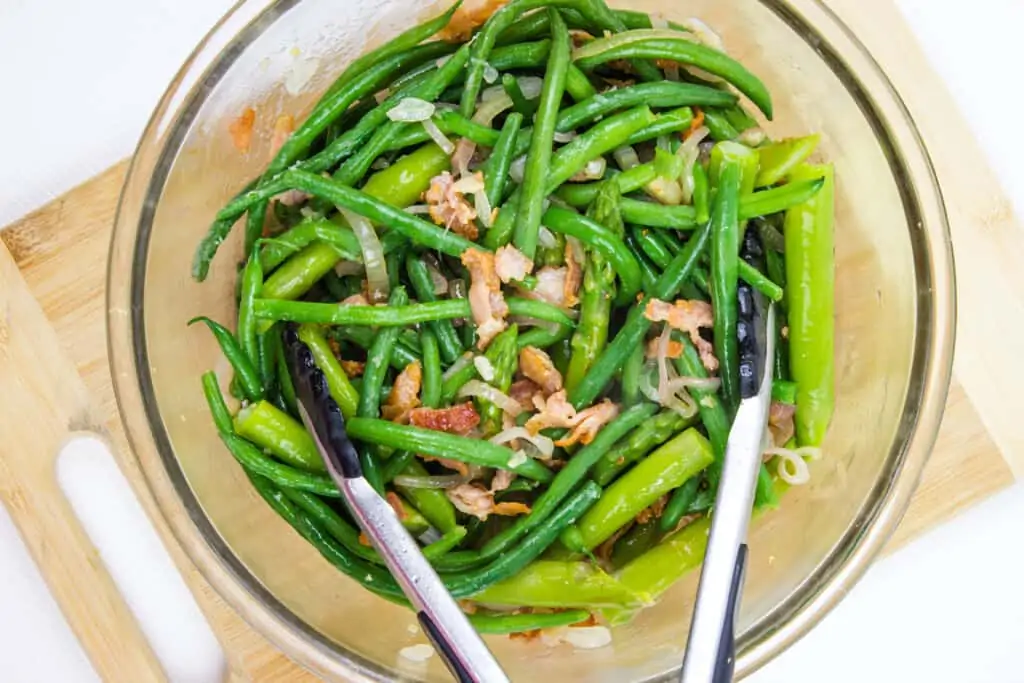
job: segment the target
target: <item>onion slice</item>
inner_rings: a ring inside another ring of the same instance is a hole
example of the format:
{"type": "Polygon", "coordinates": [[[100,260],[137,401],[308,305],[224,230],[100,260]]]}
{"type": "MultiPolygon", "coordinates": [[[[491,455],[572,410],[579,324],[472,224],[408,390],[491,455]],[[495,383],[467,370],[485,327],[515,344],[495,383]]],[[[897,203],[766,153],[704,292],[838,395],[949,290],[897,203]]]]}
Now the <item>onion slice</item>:
{"type": "Polygon", "coordinates": [[[779,478],[791,485],[802,485],[810,482],[810,471],[806,460],[819,460],[822,456],[821,448],[814,447],[803,447],[795,449],[780,448],[776,447],[767,449],[763,453],[764,457],[778,457],[777,470],[779,478]]]}
{"type": "Polygon", "coordinates": [[[695,189],[693,177],[693,169],[700,156],[700,145],[710,132],[707,127],[701,126],[690,133],[678,150],[676,154],[684,160],[683,169],[681,177],[682,203],[690,204],[695,189]]]}
{"type": "Polygon", "coordinates": [[[455,361],[442,375],[442,381],[446,381],[473,363],[474,354],[470,352],[466,352],[458,358],[455,361]]]}
{"type": "Polygon", "coordinates": [[[382,245],[369,219],[339,206],[339,210],[351,227],[361,247],[363,263],[365,267],[369,294],[371,302],[379,303],[387,300],[390,290],[389,280],[382,245]]]}
{"type": "Polygon", "coordinates": [[[418,98],[412,97],[406,97],[388,111],[387,116],[391,121],[411,123],[427,121],[435,114],[436,108],[434,104],[418,98]]]}
{"type": "Polygon", "coordinates": [[[510,427],[491,438],[490,442],[497,445],[501,445],[514,440],[521,440],[530,443],[540,455],[540,459],[546,460],[552,457],[554,449],[554,444],[553,440],[541,434],[532,434],[523,427],[510,427]]]}
{"type": "Polygon", "coordinates": [[[485,383],[478,380],[470,380],[458,391],[458,397],[462,398],[471,397],[478,397],[488,401],[496,405],[506,413],[513,417],[518,416],[522,411],[522,406],[515,400],[493,387],[485,383]]]}
{"type": "Polygon", "coordinates": [[[455,149],[455,144],[444,134],[433,120],[429,118],[421,122],[430,137],[446,154],[450,155],[454,153],[455,149]]]}

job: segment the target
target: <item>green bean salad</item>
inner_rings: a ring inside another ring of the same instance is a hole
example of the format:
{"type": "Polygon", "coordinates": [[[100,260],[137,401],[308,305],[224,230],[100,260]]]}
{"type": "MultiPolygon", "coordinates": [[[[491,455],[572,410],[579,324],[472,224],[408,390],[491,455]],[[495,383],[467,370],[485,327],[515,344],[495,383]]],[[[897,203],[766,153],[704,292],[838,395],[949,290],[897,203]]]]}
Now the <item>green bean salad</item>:
{"type": "Polygon", "coordinates": [[[387,500],[482,633],[529,633],[572,626],[602,629],[629,620],[701,561],[728,434],[738,402],[737,293],[741,280],[779,305],[773,396],[756,509],[772,509],[786,487],[807,482],[833,408],[833,171],[808,162],[819,137],[771,140],[757,121],[772,119],[772,96],[759,78],[728,55],[716,33],[696,19],[678,25],[638,12],[610,10],[602,0],[512,0],[484,18],[453,8],[352,62],[297,128],[283,127],[270,165],[219,212],[195,255],[193,276],[200,282],[235,223],[244,223],[245,262],[240,266],[235,330],[203,317],[233,369],[231,410],[212,371],[201,382],[220,437],[266,502],[340,571],[387,600],[402,602],[402,591],[353,521],[300,419],[282,345],[283,330],[297,327],[342,411],[368,480],[387,500]],[[762,257],[745,258],[749,245],[762,257]]]}

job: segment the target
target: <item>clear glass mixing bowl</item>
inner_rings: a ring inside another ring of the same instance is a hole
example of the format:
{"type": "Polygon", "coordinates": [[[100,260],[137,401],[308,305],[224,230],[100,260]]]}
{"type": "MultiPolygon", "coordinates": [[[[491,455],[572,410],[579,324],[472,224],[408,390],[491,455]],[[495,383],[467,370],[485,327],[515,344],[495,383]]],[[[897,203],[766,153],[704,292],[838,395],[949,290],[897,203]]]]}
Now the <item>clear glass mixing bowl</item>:
{"type": "MultiPolygon", "coordinates": [[[[205,284],[189,279],[192,251],[218,208],[265,164],[274,122],[279,113],[303,114],[352,57],[443,8],[411,0],[297,1],[244,0],[209,34],[168,89],[142,139],[123,192],[109,266],[109,344],[121,414],[150,486],[182,545],[212,585],[240,614],[291,657],[330,680],[385,680],[403,673],[412,679],[447,680],[436,656],[425,669],[400,669],[398,650],[424,637],[411,635],[412,613],[368,594],[327,564],[253,493],[242,472],[217,439],[200,390],[199,375],[224,363],[209,335],[184,326],[199,313],[230,321],[238,240],[226,244],[205,284]],[[227,127],[249,105],[258,113],[251,153],[242,155],[233,148],[227,127]]],[[[837,410],[821,462],[812,465],[813,483],[787,494],[780,510],[760,519],[751,536],[752,555],[740,621],[738,674],[747,674],[794,641],[844,596],[885,542],[904,511],[936,436],[949,379],[953,344],[954,299],[952,258],[941,197],[919,137],[896,93],[864,49],[834,15],[815,0],[638,0],[612,3],[677,19],[699,16],[721,32],[730,51],[764,79],[776,99],[776,122],[768,128],[777,137],[814,131],[822,133],[820,156],[835,163],[837,174],[837,410]]],[[[629,626],[615,631],[613,646],[582,652],[499,638],[489,640],[514,680],[643,681],[669,678],[680,664],[696,574],[629,626]]]]}

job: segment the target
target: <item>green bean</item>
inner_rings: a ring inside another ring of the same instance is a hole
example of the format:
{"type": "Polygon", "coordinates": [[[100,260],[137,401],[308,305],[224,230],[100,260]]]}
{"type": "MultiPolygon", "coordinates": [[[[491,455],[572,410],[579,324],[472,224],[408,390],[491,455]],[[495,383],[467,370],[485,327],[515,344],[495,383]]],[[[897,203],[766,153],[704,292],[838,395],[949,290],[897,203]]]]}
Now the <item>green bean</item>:
{"type": "Polygon", "coordinates": [[[656,234],[652,231],[648,229],[639,227],[634,227],[631,232],[634,240],[644,253],[658,268],[662,269],[666,268],[673,258],[673,254],[656,238],[656,234]]]}
{"type": "Polygon", "coordinates": [[[737,160],[726,157],[722,162],[718,186],[712,212],[711,277],[711,294],[714,311],[714,338],[715,354],[719,361],[723,400],[730,411],[734,411],[738,403],[738,344],[736,335],[738,283],[738,255],[740,243],[738,207],[740,188],[740,165],[737,160]]]}
{"type": "MultiPolygon", "coordinates": [[[[444,534],[456,529],[456,520],[455,509],[443,489],[413,488],[395,484],[395,486],[432,525],[444,534]]],[[[428,476],[428,472],[420,461],[413,459],[407,463],[406,467],[401,473],[406,476],[419,477],[428,476]]]]}
{"type": "Polygon", "coordinates": [[[518,518],[514,523],[487,542],[479,552],[482,557],[494,557],[504,552],[526,534],[541,525],[546,525],[548,519],[563,503],[570,492],[575,489],[586,478],[589,471],[618,439],[643,422],[657,410],[652,404],[641,404],[627,409],[614,420],[600,430],[592,442],[578,451],[549,483],[548,487],[535,501],[529,514],[518,518]]]}
{"type": "Polygon", "coordinates": [[[796,405],[797,388],[797,384],[791,381],[775,380],[772,386],[772,400],[789,405],[796,405]]]}
{"type": "Polygon", "coordinates": [[[762,82],[745,67],[722,52],[682,37],[673,36],[671,32],[641,29],[615,35],[588,43],[574,53],[573,60],[577,66],[585,71],[614,60],[623,59],[664,59],[699,68],[725,79],[745,95],[771,120],[772,112],[771,96],[762,82]]]}
{"type": "Polygon", "coordinates": [[[437,339],[433,331],[428,328],[420,330],[420,338],[422,350],[422,359],[423,371],[421,401],[424,406],[436,408],[440,404],[442,380],[441,363],[437,339]]]}
{"type": "MultiPolygon", "coordinates": [[[[578,409],[591,404],[619,369],[636,346],[641,345],[651,323],[644,315],[645,300],[631,309],[622,328],[591,368],[590,372],[569,397],[571,403],[578,409]]],[[[675,257],[653,286],[651,294],[655,299],[668,300],[672,299],[689,277],[700,258],[709,238],[710,231],[707,225],[696,231],[688,242],[684,251],[675,257]]]]}
{"type": "Polygon", "coordinates": [[[685,574],[698,566],[703,559],[707,544],[710,525],[709,519],[705,517],[687,526],[678,532],[663,540],[650,550],[626,565],[616,573],[616,577],[625,589],[638,596],[647,604],[651,604],[674,583],[685,574]]]}
{"type": "Polygon", "coordinates": [[[486,604],[546,608],[582,607],[587,608],[612,607],[637,607],[641,606],[640,600],[610,575],[588,562],[571,562],[547,560],[537,560],[515,575],[491,586],[475,596],[476,601],[486,604]]]}
{"type": "Polygon", "coordinates": [[[205,397],[218,432],[222,434],[229,434],[233,432],[232,418],[223,397],[216,374],[212,370],[202,374],[202,385],[205,397]]]}
{"type": "Polygon", "coordinates": [[[622,146],[634,134],[651,125],[656,119],[648,106],[640,106],[608,118],[598,123],[560,149],[550,160],[550,168],[545,168],[547,176],[544,186],[546,194],[551,194],[560,186],[585,167],[587,163],[622,146]]]}
{"type": "MultiPolygon", "coordinates": [[[[362,187],[361,192],[396,208],[403,209],[418,202],[422,194],[428,189],[433,178],[451,168],[450,156],[432,142],[396,160],[388,167],[373,174],[362,187]]],[[[385,247],[386,254],[392,250],[385,247]]]]}
{"type": "Polygon", "coordinates": [[[499,46],[516,44],[535,39],[541,36],[550,36],[550,29],[549,16],[545,10],[540,10],[535,12],[531,12],[521,17],[497,36],[495,44],[499,46]]]}
{"type": "MultiPolygon", "coordinates": [[[[425,261],[420,253],[410,252],[405,260],[406,271],[409,277],[409,281],[418,300],[423,303],[437,302],[438,298],[434,291],[434,285],[425,261]]],[[[464,349],[451,320],[440,319],[427,322],[427,326],[435,335],[442,358],[448,364],[453,363],[462,354],[464,349]]]]}
{"type": "Polygon", "coordinates": [[[574,65],[570,63],[567,68],[565,90],[574,101],[581,102],[593,97],[597,94],[597,90],[586,75],[574,65]]]}
{"type": "Polygon", "coordinates": [[[793,181],[781,186],[770,189],[759,191],[747,196],[741,204],[741,218],[745,219],[768,215],[784,211],[810,201],[824,186],[825,182],[820,178],[799,179],[794,177],[793,181]]]}
{"type": "MultiPolygon", "coordinates": [[[[491,128],[480,124],[464,117],[457,112],[449,110],[438,110],[431,119],[443,133],[466,138],[480,145],[491,147],[497,144],[499,133],[491,128]]],[[[424,127],[414,125],[408,127],[391,142],[388,151],[402,149],[432,140],[424,127]]]]}
{"type": "Polygon", "coordinates": [[[567,339],[574,329],[571,326],[559,325],[552,330],[538,327],[519,334],[518,345],[520,350],[528,346],[544,349],[567,339]]]}
{"type": "Polygon", "coordinates": [[[493,614],[476,613],[469,616],[470,622],[479,633],[497,635],[527,632],[536,630],[567,626],[585,621],[590,618],[590,613],[585,610],[579,609],[549,613],[493,614]]]}
{"type": "Polygon", "coordinates": [[[288,366],[284,350],[284,345],[280,343],[276,345],[276,360],[275,367],[280,395],[284,403],[287,412],[294,416],[298,415],[298,404],[294,384],[288,366]]]}
{"type": "MultiPolygon", "coordinates": [[[[357,151],[343,163],[339,170],[335,172],[334,178],[344,185],[353,186],[365,175],[376,158],[385,151],[402,132],[408,124],[398,121],[388,121],[375,131],[368,141],[359,147],[357,151]]],[[[469,58],[470,48],[468,44],[463,46],[440,67],[421,83],[410,89],[409,96],[433,102],[454,80],[464,68],[469,58]]],[[[392,96],[389,101],[397,97],[392,96]]]]}
{"type": "Polygon", "coordinates": [[[316,326],[307,324],[299,326],[298,337],[309,349],[315,363],[323,374],[330,394],[341,410],[345,418],[349,418],[355,415],[359,406],[360,396],[352,384],[320,329],[316,326]]]}
{"type": "Polygon", "coordinates": [[[698,224],[703,224],[710,220],[710,186],[707,171],[702,163],[698,162],[694,166],[692,171],[694,191],[693,192],[693,203],[695,214],[695,219],[698,224]]]}
{"type": "Polygon", "coordinates": [[[258,367],[265,396],[271,396],[278,399],[275,383],[277,375],[276,371],[277,357],[277,351],[281,344],[280,330],[276,326],[272,325],[257,335],[257,354],[259,362],[258,367]]]}
{"type": "Polygon", "coordinates": [[[523,120],[523,114],[513,112],[508,115],[504,124],[498,140],[494,146],[491,154],[484,166],[483,172],[485,181],[487,197],[491,206],[496,207],[500,205],[509,177],[509,170],[513,160],[512,151],[523,120]]]}
{"type": "Polygon", "coordinates": [[[338,498],[340,493],[330,476],[303,471],[275,461],[263,454],[261,450],[251,443],[240,437],[230,433],[220,433],[221,439],[232,454],[246,469],[268,478],[278,486],[310,492],[317,495],[338,498]]]}
{"type": "Polygon", "coordinates": [[[467,249],[477,245],[454,233],[445,231],[436,226],[352,188],[308,172],[292,169],[284,173],[284,177],[293,189],[299,189],[337,204],[366,217],[375,222],[388,225],[392,229],[401,233],[416,243],[452,256],[459,256],[467,249]]]}
{"type": "Polygon", "coordinates": [[[552,45],[532,137],[531,146],[527,158],[515,223],[513,241],[516,247],[531,260],[535,257],[547,182],[556,122],[564,90],[571,49],[570,38],[563,19],[556,9],[549,10],[552,35],[552,45]]]}
{"type": "MultiPolygon", "coordinates": [[[[592,478],[601,486],[606,486],[624,470],[644,457],[656,447],[666,442],[673,436],[695,423],[695,418],[686,418],[671,410],[665,410],[631,433],[607,452],[606,456],[595,465],[592,478]]],[[[642,344],[638,348],[643,349],[642,344]]]]}
{"type": "MultiPolygon", "coordinates": [[[[616,274],[615,267],[598,248],[591,248],[586,255],[582,285],[582,294],[580,304],[580,319],[571,342],[572,353],[565,379],[565,388],[569,392],[579,384],[606,344],[610,320],[612,300],[616,297],[616,274]]],[[[588,217],[606,229],[613,236],[622,234],[623,226],[619,208],[620,195],[617,184],[613,181],[605,181],[602,190],[588,212],[588,217]]]]}
{"type": "Polygon", "coordinates": [[[566,498],[563,505],[549,517],[545,525],[535,529],[520,541],[516,547],[496,557],[490,564],[455,577],[449,581],[449,587],[454,597],[474,595],[502,580],[514,575],[534,560],[555,541],[563,530],[578,520],[592,504],[600,498],[602,489],[592,482],[587,482],[566,498]]]}
{"type": "Polygon", "coordinates": [[[514,75],[507,73],[502,76],[501,83],[503,88],[513,103],[513,111],[524,117],[532,116],[536,111],[539,102],[532,102],[527,99],[519,85],[518,81],[514,75]]]}
{"type": "Polygon", "coordinates": [[[661,534],[667,534],[674,530],[695,499],[702,479],[695,476],[685,482],[674,491],[658,520],[657,529],[661,534]]]}
{"type": "Polygon", "coordinates": [[[390,483],[394,478],[405,470],[409,463],[416,459],[416,454],[411,451],[397,451],[388,458],[381,470],[382,479],[386,483],[390,483]]]}
{"type": "Polygon", "coordinates": [[[688,106],[679,109],[659,114],[657,119],[654,123],[631,136],[625,143],[629,145],[634,145],[663,136],[689,129],[693,120],[693,111],[688,106]]]}
{"type": "Polygon", "coordinates": [[[261,294],[263,299],[294,300],[305,294],[339,262],[339,256],[333,244],[323,242],[314,242],[283,263],[264,283],[261,294]]]}
{"type": "Polygon", "coordinates": [[[820,135],[815,134],[806,137],[786,139],[758,148],[760,166],[756,181],[756,187],[762,187],[774,185],[785,178],[811,155],[817,147],[820,141],[820,135]]]}
{"type": "Polygon", "coordinates": [[[705,110],[704,126],[708,129],[711,139],[719,142],[735,140],[739,136],[739,132],[732,126],[723,113],[714,109],[709,108],[705,110]]]}
{"type": "Polygon", "coordinates": [[[585,513],[576,526],[582,535],[583,549],[592,549],[604,541],[662,496],[692,478],[714,461],[711,445],[696,429],[691,428],[677,436],[654,452],[610,486],[598,502],[585,513]]]}
{"type": "MultiPolygon", "coordinates": [[[[458,369],[450,373],[448,377],[443,380],[441,394],[441,399],[442,403],[449,403],[453,401],[459,390],[468,382],[478,376],[478,370],[473,362],[467,362],[458,369]]],[[[462,358],[472,359],[475,355],[471,352],[467,352],[462,358]]]]}
{"type": "MultiPolygon", "coordinates": [[[[626,171],[617,174],[612,177],[618,185],[620,193],[624,195],[638,190],[653,181],[657,174],[652,163],[637,165],[626,171]]],[[[567,184],[560,187],[556,194],[558,198],[572,206],[577,207],[587,206],[594,201],[600,190],[601,182],[593,183],[567,184]]]]}
{"type": "Polygon", "coordinates": [[[834,407],[834,193],[833,170],[831,166],[805,166],[794,169],[791,175],[794,180],[821,179],[824,183],[821,191],[810,200],[789,210],[785,220],[786,272],[788,284],[788,306],[790,369],[797,386],[795,423],[798,443],[802,445],[819,446],[824,439],[831,419],[834,407]]]}
{"type": "Polygon", "coordinates": [[[552,473],[538,461],[531,459],[521,464],[510,466],[509,461],[513,454],[510,449],[483,441],[412,426],[398,424],[376,419],[356,417],[348,421],[347,427],[349,435],[353,438],[391,448],[410,450],[432,456],[457,460],[471,464],[515,471],[523,476],[544,482],[552,480],[552,473]]]}
{"type": "MultiPolygon", "coordinates": [[[[639,382],[645,359],[645,347],[640,343],[627,358],[622,370],[621,383],[621,388],[623,405],[630,406],[637,404],[641,399],[639,382]]],[[[600,469],[600,461],[596,467],[600,469]]]]}
{"type": "MultiPolygon", "coordinates": [[[[372,345],[375,335],[373,330],[368,327],[356,326],[341,326],[333,329],[333,333],[340,339],[351,342],[363,349],[368,350],[372,345]]],[[[421,359],[419,352],[404,345],[401,338],[392,352],[391,365],[395,370],[402,371],[408,364],[421,359]]]]}
{"type": "Polygon", "coordinates": [[[233,368],[237,379],[247,399],[251,401],[259,400],[264,395],[264,388],[258,371],[249,357],[243,350],[231,332],[218,323],[204,316],[200,316],[189,321],[188,326],[200,321],[205,324],[211,332],[221,348],[222,352],[233,368]]]}
{"type": "Polygon", "coordinates": [[[233,421],[235,434],[253,443],[289,464],[305,470],[322,471],[326,469],[322,459],[312,439],[301,423],[266,401],[258,401],[245,407],[235,416],[233,421]]]}
{"type": "MultiPolygon", "coordinates": [[[[717,488],[718,474],[724,460],[730,425],[728,414],[716,391],[691,387],[689,390],[697,404],[699,413],[715,455],[716,463],[709,471],[709,479],[713,486],[717,488]]],[[[680,336],[679,338],[683,346],[682,355],[673,362],[681,376],[694,377],[701,379],[708,377],[708,373],[696,349],[688,337],[680,336]]]]}
{"type": "MultiPolygon", "coordinates": [[[[494,338],[489,345],[484,356],[489,362],[493,371],[493,377],[487,383],[504,394],[508,392],[515,372],[518,366],[518,326],[513,324],[494,338]]],[[[478,411],[481,418],[480,429],[484,438],[490,438],[503,429],[504,409],[481,397],[477,397],[478,411]]]]}
{"type": "Polygon", "coordinates": [[[643,523],[637,523],[614,544],[611,557],[611,563],[613,567],[620,568],[638,557],[654,546],[658,539],[659,533],[658,524],[659,520],[650,520],[643,523]]]}
{"type": "Polygon", "coordinates": [[[771,281],[768,277],[752,266],[741,259],[738,265],[738,277],[773,301],[778,302],[782,300],[785,293],[782,287],[771,281]]]}
{"type": "Polygon", "coordinates": [[[576,130],[581,126],[590,123],[611,112],[641,105],[652,107],[715,106],[725,106],[736,101],[736,96],[726,91],[692,84],[666,81],[651,83],[643,83],[598,94],[587,100],[562,110],[557,123],[557,130],[564,133],[576,130]]]}
{"type": "Polygon", "coordinates": [[[599,252],[612,266],[621,283],[620,299],[633,297],[641,288],[641,278],[639,266],[620,238],[596,222],[572,211],[553,206],[543,214],[544,225],[554,232],[577,238],[587,246],[599,252]]]}
{"type": "Polygon", "coordinates": [[[274,270],[291,256],[317,241],[329,244],[333,247],[338,257],[353,261],[361,261],[361,253],[358,241],[351,229],[328,220],[308,220],[302,222],[275,238],[262,240],[259,255],[261,268],[267,272],[274,270]]]}
{"type": "MultiPolygon", "coordinates": [[[[473,348],[476,340],[476,331],[475,326],[471,317],[462,319],[462,324],[459,330],[461,340],[464,348],[473,348]]],[[[461,278],[453,278],[449,284],[450,298],[464,301],[468,300],[468,294],[465,280],[461,278]]]]}
{"type": "Polygon", "coordinates": [[[360,540],[360,531],[342,517],[328,504],[315,495],[302,490],[282,486],[281,493],[291,502],[314,520],[348,551],[359,558],[378,565],[383,565],[384,561],[376,551],[368,545],[364,545],[360,540]]]}
{"type": "MultiPolygon", "coordinates": [[[[356,413],[360,417],[378,417],[380,413],[381,390],[390,362],[390,357],[401,329],[397,327],[386,327],[378,332],[368,353],[363,375],[363,382],[356,413]]],[[[405,289],[400,287],[393,291],[389,297],[388,308],[392,310],[405,305],[408,299],[405,289]]]]}
{"type": "Polygon", "coordinates": [[[241,287],[238,315],[237,338],[241,349],[250,360],[254,363],[258,362],[257,335],[257,329],[256,320],[253,309],[255,300],[260,294],[264,283],[263,272],[258,258],[249,258],[242,272],[241,287]]]}

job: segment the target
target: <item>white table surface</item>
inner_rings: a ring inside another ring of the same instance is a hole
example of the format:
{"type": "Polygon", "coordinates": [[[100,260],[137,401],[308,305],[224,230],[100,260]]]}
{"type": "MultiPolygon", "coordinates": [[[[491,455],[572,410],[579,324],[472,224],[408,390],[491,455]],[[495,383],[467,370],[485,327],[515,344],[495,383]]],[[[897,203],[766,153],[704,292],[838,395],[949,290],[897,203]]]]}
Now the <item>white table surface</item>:
{"type": "MultiPolygon", "coordinates": [[[[0,225],[7,224],[128,155],[166,84],[196,42],[232,3],[227,0],[1,0],[0,9],[0,225]]],[[[847,598],[817,629],[751,679],[756,683],[899,681],[1024,683],[1024,593],[1023,486],[1018,484],[877,564],[847,598]]],[[[1024,4],[1019,0],[975,0],[968,6],[952,0],[897,0],[940,74],[946,79],[1020,214],[1024,208],[1024,171],[1019,120],[1024,107],[1018,68],[1024,61],[1024,4]]],[[[205,683],[219,680],[220,658],[185,594],[131,500],[118,476],[94,446],[74,446],[72,485],[115,576],[132,577],[123,587],[174,682],[205,683]]],[[[96,676],[49,595],[6,513],[0,508],[0,680],[7,683],[96,681],[96,676]]]]}

